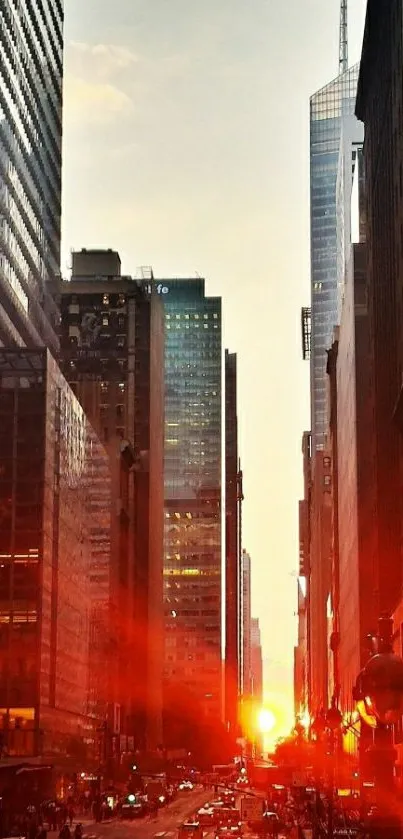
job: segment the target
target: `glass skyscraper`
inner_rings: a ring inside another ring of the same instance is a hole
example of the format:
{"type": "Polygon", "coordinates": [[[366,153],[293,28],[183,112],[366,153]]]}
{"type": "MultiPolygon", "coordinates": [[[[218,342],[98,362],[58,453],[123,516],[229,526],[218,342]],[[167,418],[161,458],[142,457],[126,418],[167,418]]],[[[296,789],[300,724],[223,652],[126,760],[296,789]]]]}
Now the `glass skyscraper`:
{"type": "Polygon", "coordinates": [[[56,333],[57,311],[48,292],[48,282],[60,271],[61,169],[63,46],[63,0],[3,0],[0,7],[0,310],[0,343],[24,346],[47,345],[52,351],[57,349],[56,333]]]}
{"type": "Polygon", "coordinates": [[[165,365],[165,461],[164,472],[165,494],[164,597],[165,629],[165,683],[178,686],[191,695],[205,717],[213,719],[221,717],[221,495],[221,415],[222,379],[221,298],[205,296],[204,279],[179,280],[175,279],[156,285],[164,299],[166,334],[165,365]]]}
{"type": "Polygon", "coordinates": [[[332,343],[332,332],[338,321],[337,244],[337,181],[343,117],[354,113],[358,76],[358,64],[343,73],[311,97],[310,104],[310,186],[311,208],[311,314],[312,320],[311,343],[311,414],[313,449],[322,449],[326,422],[326,374],[327,352],[332,343]]]}

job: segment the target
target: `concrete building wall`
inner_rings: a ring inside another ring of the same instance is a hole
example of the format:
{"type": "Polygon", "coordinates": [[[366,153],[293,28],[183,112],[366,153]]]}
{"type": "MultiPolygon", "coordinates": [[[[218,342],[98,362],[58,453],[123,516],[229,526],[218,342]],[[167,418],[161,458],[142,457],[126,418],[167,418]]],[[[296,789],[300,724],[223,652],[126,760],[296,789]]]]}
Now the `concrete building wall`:
{"type": "Polygon", "coordinates": [[[403,144],[403,94],[401,82],[401,58],[403,46],[403,9],[400,0],[394,0],[385,6],[373,0],[368,1],[356,107],[357,116],[364,122],[365,132],[364,150],[367,206],[367,279],[371,359],[373,384],[372,407],[374,430],[373,472],[376,495],[372,526],[375,530],[377,563],[375,588],[378,601],[378,613],[393,611],[402,586],[403,501],[402,488],[403,466],[402,435],[403,398],[402,383],[403,359],[403,320],[401,290],[403,271],[402,234],[403,212],[403,144]]]}

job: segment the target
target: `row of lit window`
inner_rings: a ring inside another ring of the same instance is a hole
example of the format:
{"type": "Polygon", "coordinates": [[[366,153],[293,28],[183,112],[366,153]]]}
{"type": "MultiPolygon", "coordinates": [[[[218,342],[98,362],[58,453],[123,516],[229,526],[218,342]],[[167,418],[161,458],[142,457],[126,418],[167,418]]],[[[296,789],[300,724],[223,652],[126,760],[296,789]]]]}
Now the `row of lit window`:
{"type": "MultiPolygon", "coordinates": [[[[180,330],[181,328],[181,324],[177,323],[176,326],[176,330],[180,330]]],[[[208,329],[209,325],[207,323],[203,323],[204,329],[208,329]]],[[[190,328],[190,324],[186,324],[185,323],[184,328],[189,330],[190,328]]],[[[167,325],[166,323],[166,327],[169,331],[171,329],[171,325],[168,323],[167,325]]],[[[200,324],[196,323],[192,325],[195,327],[193,328],[199,328],[200,324]]],[[[214,329],[218,329],[218,325],[214,323],[213,327],[214,329]]]]}
{"type": "MultiPolygon", "coordinates": [[[[203,319],[208,321],[209,315],[208,313],[204,313],[202,319],[200,313],[191,313],[193,314],[186,313],[182,314],[178,313],[175,315],[175,320],[179,320],[182,318],[188,321],[192,316],[196,320],[203,319]]],[[[167,313],[166,315],[166,319],[169,320],[174,318],[174,315],[167,313]]],[[[218,314],[213,312],[212,317],[214,320],[218,319],[218,314]]]]}
{"type": "Polygon", "coordinates": [[[164,576],[219,576],[221,572],[220,569],[206,569],[208,570],[197,568],[169,569],[165,568],[163,572],[164,576]]]}

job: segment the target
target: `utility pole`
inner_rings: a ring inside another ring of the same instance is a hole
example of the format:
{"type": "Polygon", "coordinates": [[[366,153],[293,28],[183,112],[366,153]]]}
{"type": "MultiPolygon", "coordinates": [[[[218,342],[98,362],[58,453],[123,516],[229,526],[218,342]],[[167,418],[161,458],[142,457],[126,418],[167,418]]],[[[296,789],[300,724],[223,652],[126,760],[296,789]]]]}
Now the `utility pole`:
{"type": "Polygon", "coordinates": [[[340,13],[340,23],[339,46],[339,73],[342,74],[348,69],[348,0],[341,0],[340,13]]]}

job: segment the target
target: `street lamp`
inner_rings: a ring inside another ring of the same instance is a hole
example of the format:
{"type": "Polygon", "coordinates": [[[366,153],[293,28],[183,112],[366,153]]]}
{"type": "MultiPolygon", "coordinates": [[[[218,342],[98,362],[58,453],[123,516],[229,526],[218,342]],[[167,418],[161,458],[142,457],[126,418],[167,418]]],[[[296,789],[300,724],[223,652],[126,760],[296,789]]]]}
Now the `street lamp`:
{"type": "Polygon", "coordinates": [[[374,730],[374,745],[369,749],[378,801],[383,806],[389,801],[394,782],[394,766],[397,756],[393,744],[392,726],[403,714],[403,660],[393,653],[393,621],[387,616],[382,616],[379,621],[378,637],[374,641],[375,653],[359,673],[353,693],[361,719],[374,730]]]}

